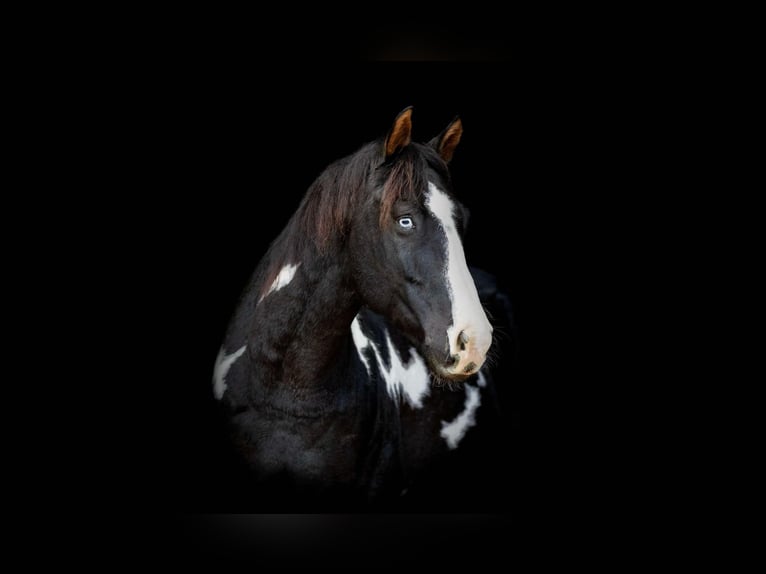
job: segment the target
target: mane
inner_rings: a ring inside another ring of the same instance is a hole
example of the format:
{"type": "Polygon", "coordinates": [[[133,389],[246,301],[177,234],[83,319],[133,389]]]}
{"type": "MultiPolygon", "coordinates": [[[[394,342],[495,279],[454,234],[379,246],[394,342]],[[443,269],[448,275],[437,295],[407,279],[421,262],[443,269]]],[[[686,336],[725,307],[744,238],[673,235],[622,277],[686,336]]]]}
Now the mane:
{"type": "MultiPolygon", "coordinates": [[[[324,248],[334,239],[343,239],[346,235],[353,214],[367,202],[379,196],[380,208],[379,223],[382,229],[389,222],[391,209],[397,200],[418,200],[428,185],[424,175],[427,168],[438,161],[435,153],[427,153],[431,149],[417,144],[408,146],[387,160],[383,162],[379,142],[373,142],[364,146],[355,153],[328,166],[310,186],[298,211],[297,229],[292,230],[300,236],[311,237],[320,249],[324,248]]],[[[440,170],[445,170],[443,163],[440,170]]]]}
{"type": "Polygon", "coordinates": [[[398,200],[419,200],[427,187],[426,171],[430,168],[448,180],[449,176],[446,165],[432,148],[421,144],[412,143],[387,159],[383,158],[381,140],[365,144],[354,153],[334,162],[324,169],[309,187],[295,213],[280,236],[271,247],[268,268],[261,286],[262,294],[271,284],[283,264],[294,259],[312,244],[319,254],[325,253],[332,244],[343,241],[347,235],[352,218],[356,212],[375,200],[379,201],[379,224],[382,229],[391,223],[391,209],[398,200]]]}

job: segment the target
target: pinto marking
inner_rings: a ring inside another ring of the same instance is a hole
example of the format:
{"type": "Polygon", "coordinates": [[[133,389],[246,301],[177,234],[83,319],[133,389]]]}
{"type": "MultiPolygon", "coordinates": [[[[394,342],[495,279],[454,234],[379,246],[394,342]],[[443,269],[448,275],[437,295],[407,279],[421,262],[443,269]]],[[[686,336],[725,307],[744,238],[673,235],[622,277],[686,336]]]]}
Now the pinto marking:
{"type": "Polygon", "coordinates": [[[288,264],[283,266],[277,275],[269,289],[258,301],[260,303],[265,298],[272,293],[278,291],[288,285],[293,279],[297,270],[301,263],[296,264],[288,264]]]}
{"type": "Polygon", "coordinates": [[[430,378],[425,362],[414,349],[409,349],[409,360],[402,362],[387,332],[385,336],[390,362],[390,367],[386,368],[383,358],[376,344],[362,332],[358,314],[352,322],[351,328],[353,341],[360,357],[366,368],[368,376],[372,377],[372,369],[365,350],[371,348],[376,358],[377,364],[385,382],[388,396],[397,402],[402,396],[412,408],[423,408],[423,399],[428,395],[430,378]]]}
{"type": "MultiPolygon", "coordinates": [[[[365,366],[369,377],[372,377],[371,365],[364,351],[368,347],[372,346],[372,342],[363,334],[359,321],[358,314],[352,322],[351,326],[352,338],[360,358],[365,366]]],[[[373,350],[376,351],[377,356],[377,351],[373,345],[373,350]]]]}
{"type": "Polygon", "coordinates": [[[240,349],[229,355],[226,355],[223,346],[220,350],[215,363],[213,381],[215,399],[221,400],[227,387],[225,383],[226,376],[229,370],[234,363],[245,351],[247,345],[243,345],[240,349]]]}
{"type": "MultiPolygon", "coordinates": [[[[466,395],[465,406],[462,412],[451,422],[442,421],[442,428],[440,434],[445,440],[449,449],[452,450],[456,448],[465,435],[469,428],[476,425],[475,414],[481,403],[480,391],[479,388],[466,384],[465,389],[466,395]]],[[[479,385],[484,386],[486,382],[480,372],[479,381],[479,385]]]]}

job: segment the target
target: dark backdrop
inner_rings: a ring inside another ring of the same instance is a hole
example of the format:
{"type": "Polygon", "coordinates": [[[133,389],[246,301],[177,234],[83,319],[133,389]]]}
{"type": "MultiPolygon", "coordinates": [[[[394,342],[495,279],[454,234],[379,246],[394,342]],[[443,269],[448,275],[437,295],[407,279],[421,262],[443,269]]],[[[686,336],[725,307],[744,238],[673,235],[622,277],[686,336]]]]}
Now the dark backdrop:
{"type": "MultiPolygon", "coordinates": [[[[307,187],[327,164],[385,133],[399,110],[412,105],[414,139],[429,140],[459,114],[465,133],[452,163],[455,190],[473,214],[465,248],[469,263],[493,273],[510,296],[517,325],[519,360],[512,379],[503,383],[513,386],[513,443],[497,456],[509,458],[513,493],[495,509],[479,509],[500,516],[503,527],[532,525],[561,512],[579,498],[591,472],[583,429],[588,418],[573,405],[582,405],[593,373],[580,351],[594,339],[593,303],[609,286],[593,279],[603,271],[589,263],[595,230],[581,217],[591,209],[596,181],[590,168],[595,156],[608,155],[609,143],[598,138],[579,104],[586,98],[568,76],[559,78],[506,63],[357,63],[262,70],[256,65],[243,68],[224,64],[197,72],[193,67],[156,66],[139,85],[123,85],[106,128],[118,131],[114,149],[102,150],[104,167],[116,181],[103,228],[114,241],[110,260],[120,263],[102,274],[103,320],[119,333],[119,344],[99,341],[110,349],[108,386],[113,409],[102,412],[98,451],[104,479],[114,486],[120,510],[163,514],[259,512],[238,506],[226,488],[233,469],[224,453],[211,390],[212,367],[234,305],[252,270],[297,206],[307,187]]],[[[452,537],[460,533],[449,519],[424,527],[426,531],[445,524],[452,537]]],[[[494,532],[498,524],[479,521],[494,532]]],[[[442,512],[451,513],[448,499],[442,512]]]]}
{"type": "MultiPolygon", "coordinates": [[[[456,190],[472,214],[466,250],[469,262],[494,274],[512,297],[521,335],[532,349],[535,325],[532,307],[544,297],[528,279],[548,263],[535,260],[549,231],[539,219],[545,173],[533,148],[541,142],[538,135],[530,142],[530,112],[519,110],[510,68],[460,65],[395,64],[340,67],[320,73],[297,71],[289,84],[274,76],[253,74],[248,82],[224,81],[215,85],[172,89],[166,98],[161,93],[152,112],[156,127],[146,152],[163,181],[152,182],[146,204],[155,242],[145,262],[153,310],[158,310],[156,321],[161,330],[157,354],[169,362],[160,369],[168,374],[161,383],[173,389],[168,395],[175,405],[168,417],[168,429],[176,438],[164,456],[173,461],[168,474],[176,478],[168,500],[189,511],[240,511],[225,494],[227,466],[220,454],[210,381],[212,366],[237,298],[262,255],[290,217],[311,181],[332,161],[355,151],[360,145],[386,133],[398,111],[412,104],[414,138],[424,142],[440,132],[458,114],[466,131],[451,166],[456,190]]],[[[508,381],[520,388],[532,381],[508,381]]]]}

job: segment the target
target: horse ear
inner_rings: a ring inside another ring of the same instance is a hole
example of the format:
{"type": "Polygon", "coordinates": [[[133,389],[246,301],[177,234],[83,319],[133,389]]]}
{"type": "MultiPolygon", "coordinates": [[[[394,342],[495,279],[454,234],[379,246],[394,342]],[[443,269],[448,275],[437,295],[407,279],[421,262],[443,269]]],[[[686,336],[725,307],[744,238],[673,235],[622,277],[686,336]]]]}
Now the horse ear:
{"type": "Polygon", "coordinates": [[[409,106],[400,112],[397,116],[385,140],[385,155],[387,158],[400,149],[408,145],[411,141],[412,121],[411,122],[412,106],[409,106]]]}
{"type": "Polygon", "coordinates": [[[460,140],[463,132],[462,123],[459,117],[456,116],[450,124],[437,136],[430,141],[429,145],[435,149],[447,164],[451,161],[454,151],[460,140]]]}

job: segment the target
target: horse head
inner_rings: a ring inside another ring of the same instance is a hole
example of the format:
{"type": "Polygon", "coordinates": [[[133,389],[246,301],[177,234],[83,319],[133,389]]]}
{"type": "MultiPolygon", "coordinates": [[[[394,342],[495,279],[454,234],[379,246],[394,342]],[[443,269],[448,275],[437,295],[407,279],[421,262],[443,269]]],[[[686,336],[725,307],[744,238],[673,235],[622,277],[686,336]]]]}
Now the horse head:
{"type": "Polygon", "coordinates": [[[467,222],[467,211],[453,193],[449,164],[463,132],[461,120],[457,117],[438,135],[426,143],[412,142],[412,108],[407,108],[397,116],[386,136],[376,143],[378,159],[364,180],[363,201],[349,222],[348,250],[358,293],[369,308],[386,317],[408,338],[426,360],[436,378],[459,381],[477,373],[484,363],[492,341],[492,327],[480,302],[476,287],[466,262],[462,242],[467,222]]]}

